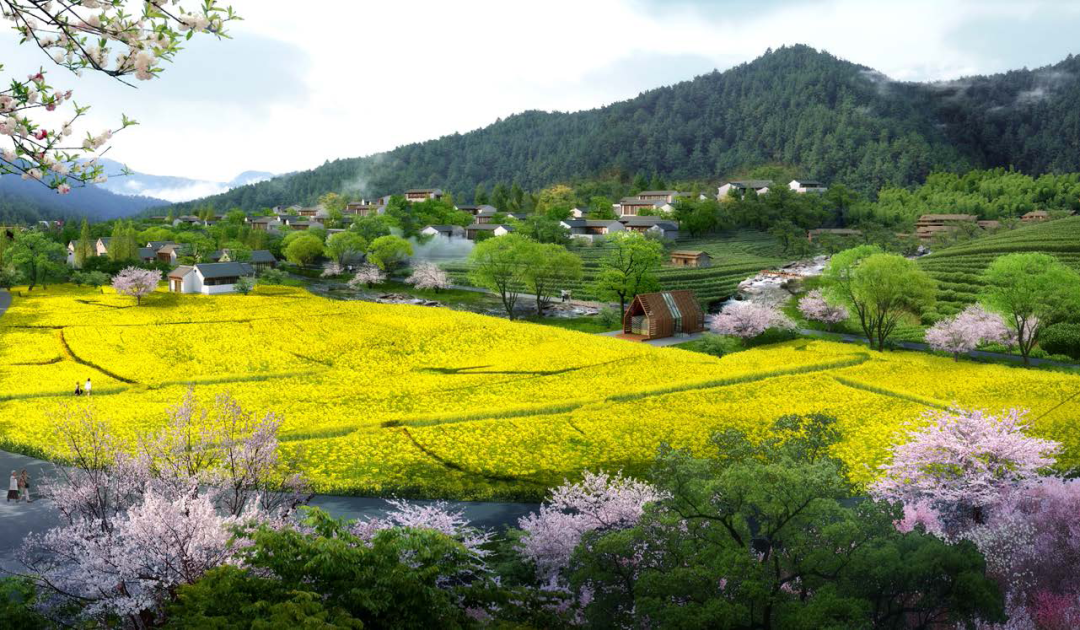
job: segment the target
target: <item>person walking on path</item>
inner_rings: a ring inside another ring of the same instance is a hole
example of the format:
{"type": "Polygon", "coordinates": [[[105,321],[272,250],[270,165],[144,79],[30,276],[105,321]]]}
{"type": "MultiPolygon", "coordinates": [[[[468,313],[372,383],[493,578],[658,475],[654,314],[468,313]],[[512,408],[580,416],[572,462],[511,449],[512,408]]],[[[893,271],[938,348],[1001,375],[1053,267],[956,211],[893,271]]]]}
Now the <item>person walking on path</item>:
{"type": "Polygon", "coordinates": [[[92,386],[91,379],[88,377],[84,386],[83,390],[83,394],[90,397],[92,386]]]}
{"type": "Polygon", "coordinates": [[[31,502],[29,491],[30,484],[29,483],[30,477],[26,470],[27,469],[22,469],[19,475],[18,480],[19,487],[21,496],[27,503],[31,502]]]}
{"type": "Polygon", "coordinates": [[[82,396],[83,392],[81,384],[77,382],[76,387],[74,393],[75,396],[82,396]]]}
{"type": "Polygon", "coordinates": [[[16,471],[12,470],[9,483],[9,488],[7,496],[7,501],[9,502],[13,499],[18,501],[19,497],[19,482],[16,471]]]}

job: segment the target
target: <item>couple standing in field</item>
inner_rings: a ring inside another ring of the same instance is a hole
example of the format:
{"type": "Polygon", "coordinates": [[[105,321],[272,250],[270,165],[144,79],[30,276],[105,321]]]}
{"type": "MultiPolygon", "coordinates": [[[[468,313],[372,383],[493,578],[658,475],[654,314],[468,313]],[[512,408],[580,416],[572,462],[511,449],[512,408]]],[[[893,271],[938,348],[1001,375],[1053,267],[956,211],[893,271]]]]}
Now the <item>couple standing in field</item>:
{"type": "Polygon", "coordinates": [[[9,502],[14,499],[17,503],[22,498],[28,503],[31,502],[29,494],[29,475],[24,468],[18,475],[14,470],[11,472],[7,500],[9,502]]]}
{"type": "Polygon", "coordinates": [[[85,383],[85,385],[76,384],[75,392],[74,392],[76,396],[90,396],[92,387],[91,379],[88,378],[85,383]]]}

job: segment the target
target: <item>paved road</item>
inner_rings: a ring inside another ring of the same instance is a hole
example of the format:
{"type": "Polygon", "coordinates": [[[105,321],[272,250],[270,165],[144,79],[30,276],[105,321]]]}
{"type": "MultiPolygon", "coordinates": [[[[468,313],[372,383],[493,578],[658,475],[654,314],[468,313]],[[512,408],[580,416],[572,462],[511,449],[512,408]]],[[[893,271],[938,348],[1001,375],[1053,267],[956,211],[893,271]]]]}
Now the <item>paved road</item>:
{"type": "MultiPolygon", "coordinates": [[[[658,347],[665,347],[694,341],[701,338],[706,333],[693,333],[688,335],[669,337],[656,339],[646,340],[639,342],[658,347]]],[[[601,336],[615,337],[623,333],[622,329],[610,332],[598,333],[601,336]]]]}
{"type": "MultiPolygon", "coordinates": [[[[0,502],[0,576],[5,570],[14,571],[20,568],[14,554],[24,538],[33,532],[42,532],[61,523],[60,517],[49,500],[34,500],[28,504],[24,502],[0,502]]],[[[497,530],[516,526],[519,518],[538,509],[538,504],[516,503],[451,501],[449,506],[463,511],[465,517],[477,526],[497,530]]],[[[326,495],[316,495],[309,505],[325,510],[335,517],[350,519],[378,516],[388,511],[389,505],[385,499],[326,495]]],[[[31,500],[36,498],[36,486],[54,470],[54,464],[21,455],[0,451],[0,478],[3,482],[6,497],[7,480],[12,470],[19,471],[25,468],[31,478],[31,500]]],[[[420,504],[431,504],[435,501],[415,501],[420,504]]]]}
{"type": "Polygon", "coordinates": [[[0,288],[0,316],[3,316],[4,313],[11,304],[12,298],[9,292],[0,288]]]}
{"type": "MultiPolygon", "coordinates": [[[[843,333],[831,333],[824,331],[808,329],[801,329],[797,332],[803,335],[838,340],[843,342],[864,344],[868,343],[866,338],[861,336],[843,333]]],[[[1022,363],[1023,359],[1020,355],[975,350],[967,353],[967,357],[995,360],[1004,360],[1018,363],[1022,363]]],[[[1032,366],[1049,366],[1071,368],[1078,368],[1080,365],[1047,359],[1031,358],[1030,361],[1032,366]]],[[[904,349],[927,352],[932,351],[928,344],[917,342],[896,342],[896,346],[904,349]]]]}

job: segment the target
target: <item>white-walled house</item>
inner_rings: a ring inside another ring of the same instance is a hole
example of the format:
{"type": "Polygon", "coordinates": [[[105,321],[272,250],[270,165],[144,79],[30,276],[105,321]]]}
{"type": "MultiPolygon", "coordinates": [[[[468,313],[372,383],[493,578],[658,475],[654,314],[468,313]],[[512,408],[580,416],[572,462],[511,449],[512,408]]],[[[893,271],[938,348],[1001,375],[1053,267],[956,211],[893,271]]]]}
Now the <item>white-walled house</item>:
{"type": "Polygon", "coordinates": [[[611,233],[625,231],[624,225],[618,221],[612,220],[600,220],[568,219],[560,222],[560,226],[567,230],[571,238],[578,238],[590,241],[599,236],[605,236],[611,233]]]}
{"type": "Polygon", "coordinates": [[[514,231],[513,226],[499,224],[485,223],[483,224],[475,223],[465,227],[465,235],[468,240],[476,240],[479,233],[484,232],[489,232],[496,237],[503,236],[514,231]]]}
{"type": "Polygon", "coordinates": [[[789,189],[797,193],[824,193],[829,189],[822,183],[815,180],[792,180],[788,185],[789,189]]]}
{"type": "Polygon", "coordinates": [[[759,195],[767,193],[769,188],[774,183],[770,180],[743,180],[739,181],[731,181],[718,188],[717,200],[723,201],[733,190],[740,197],[744,196],[747,191],[752,191],[759,195]]]}
{"type": "Polygon", "coordinates": [[[249,277],[254,275],[254,268],[246,263],[225,262],[221,263],[203,263],[190,266],[179,266],[168,274],[169,290],[176,293],[200,293],[208,295],[233,292],[237,281],[242,277],[249,277]]]}
{"type": "Polygon", "coordinates": [[[577,219],[582,219],[587,215],[589,211],[587,207],[580,206],[576,206],[570,209],[570,218],[577,219]]]}
{"type": "Polygon", "coordinates": [[[460,226],[454,225],[428,225],[420,233],[427,236],[442,237],[447,239],[458,238],[463,238],[465,235],[465,229],[460,226]]]}

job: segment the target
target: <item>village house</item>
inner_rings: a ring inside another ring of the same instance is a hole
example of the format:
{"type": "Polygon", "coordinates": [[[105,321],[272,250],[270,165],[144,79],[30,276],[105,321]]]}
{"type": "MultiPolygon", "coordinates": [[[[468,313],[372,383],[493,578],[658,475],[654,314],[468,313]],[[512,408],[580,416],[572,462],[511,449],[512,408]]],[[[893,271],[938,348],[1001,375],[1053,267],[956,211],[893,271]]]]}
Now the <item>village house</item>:
{"type": "Polygon", "coordinates": [[[643,211],[648,212],[671,212],[674,208],[670,201],[658,200],[643,200],[637,197],[625,197],[616,205],[617,213],[621,216],[634,216],[641,215],[643,211]]]}
{"type": "Polygon", "coordinates": [[[969,223],[976,224],[978,216],[968,214],[927,214],[920,216],[915,225],[915,234],[920,240],[927,241],[941,234],[947,234],[958,230],[961,223],[969,223]]]}
{"type": "Polygon", "coordinates": [[[576,206],[570,209],[570,218],[579,219],[583,218],[587,215],[589,211],[587,207],[580,206],[576,206]]]}
{"type": "Polygon", "coordinates": [[[489,205],[480,206],[474,216],[474,222],[478,224],[487,224],[492,222],[496,214],[498,214],[498,210],[494,207],[489,205]]]}
{"type": "Polygon", "coordinates": [[[283,220],[276,216],[267,216],[265,217],[257,217],[250,220],[250,224],[253,230],[266,231],[275,230],[283,226],[284,224],[283,220]]]}
{"type": "Polygon", "coordinates": [[[560,226],[569,231],[570,238],[578,238],[586,240],[592,240],[596,237],[601,237],[612,233],[625,231],[625,227],[619,221],[609,220],[566,219],[560,222],[560,226]]]}
{"type": "Polygon", "coordinates": [[[1021,216],[1021,222],[1028,223],[1048,220],[1050,217],[1048,211],[1031,211],[1021,216]]]}
{"type": "Polygon", "coordinates": [[[314,207],[304,207],[298,210],[297,214],[302,217],[313,217],[318,216],[320,210],[323,210],[321,206],[314,207]]]}
{"type": "Polygon", "coordinates": [[[671,252],[670,259],[671,265],[679,267],[707,268],[711,266],[711,257],[707,252],[691,250],[675,250],[671,252]]]}
{"type": "Polygon", "coordinates": [[[977,225],[981,228],[988,230],[993,230],[1001,227],[1000,221],[996,220],[981,220],[977,221],[977,225]]]}
{"type": "Polygon", "coordinates": [[[768,192],[769,187],[774,184],[771,180],[743,180],[739,181],[731,181],[719,187],[718,190],[717,199],[722,201],[729,196],[732,192],[740,198],[744,197],[747,191],[751,191],[757,194],[764,194],[768,192]]]}
{"type": "Polygon", "coordinates": [[[788,185],[789,189],[794,192],[802,194],[809,193],[825,193],[828,189],[824,184],[815,180],[792,180],[788,185]]]}
{"type": "Polygon", "coordinates": [[[672,220],[661,217],[649,216],[626,216],[620,217],[619,222],[623,224],[626,230],[636,232],[647,234],[653,234],[665,240],[674,240],[678,238],[679,232],[679,227],[678,223],[672,220]]]}
{"type": "Polygon", "coordinates": [[[467,240],[476,240],[478,235],[483,232],[487,232],[496,237],[505,235],[515,231],[512,226],[499,224],[493,224],[489,223],[485,224],[474,223],[465,228],[465,232],[467,240]]]}
{"type": "Polygon", "coordinates": [[[455,238],[465,238],[465,229],[459,226],[453,225],[428,225],[420,233],[427,236],[440,237],[448,239],[455,238]]]}
{"type": "Polygon", "coordinates": [[[407,190],[404,194],[406,201],[411,202],[422,202],[431,199],[437,200],[442,198],[444,194],[442,190],[437,188],[432,189],[413,189],[407,190]]]}
{"type": "Polygon", "coordinates": [[[636,295],[624,314],[622,338],[641,341],[695,333],[704,331],[705,315],[693,292],[688,290],[679,290],[636,295]]]}
{"type": "Polygon", "coordinates": [[[173,226],[188,225],[193,226],[202,225],[202,221],[197,217],[193,215],[183,215],[173,220],[173,226]]]}
{"type": "Polygon", "coordinates": [[[293,217],[286,217],[284,220],[284,226],[292,230],[306,230],[310,228],[313,222],[304,219],[293,217]]]}
{"type": "Polygon", "coordinates": [[[359,202],[348,202],[343,210],[343,214],[364,217],[374,216],[385,213],[385,206],[362,200],[359,202]]]}
{"type": "Polygon", "coordinates": [[[168,274],[169,290],[176,293],[201,293],[207,295],[234,292],[236,284],[241,277],[249,277],[254,275],[254,268],[246,263],[224,262],[218,263],[202,263],[189,266],[179,266],[168,274]]]}
{"type": "Polygon", "coordinates": [[[95,255],[99,256],[103,256],[108,254],[108,247],[112,237],[101,237],[94,243],[94,249],[95,255]]]}
{"type": "Polygon", "coordinates": [[[157,260],[169,263],[176,263],[178,258],[184,254],[184,246],[176,243],[167,243],[162,245],[155,250],[155,256],[157,260]]]}
{"type": "Polygon", "coordinates": [[[664,190],[662,191],[642,191],[635,196],[638,200],[647,201],[661,202],[673,204],[678,198],[687,196],[687,193],[671,190],[664,190]]]}
{"type": "Polygon", "coordinates": [[[250,258],[248,262],[254,269],[258,271],[267,268],[275,268],[278,262],[275,256],[268,250],[252,250],[250,258]]]}

